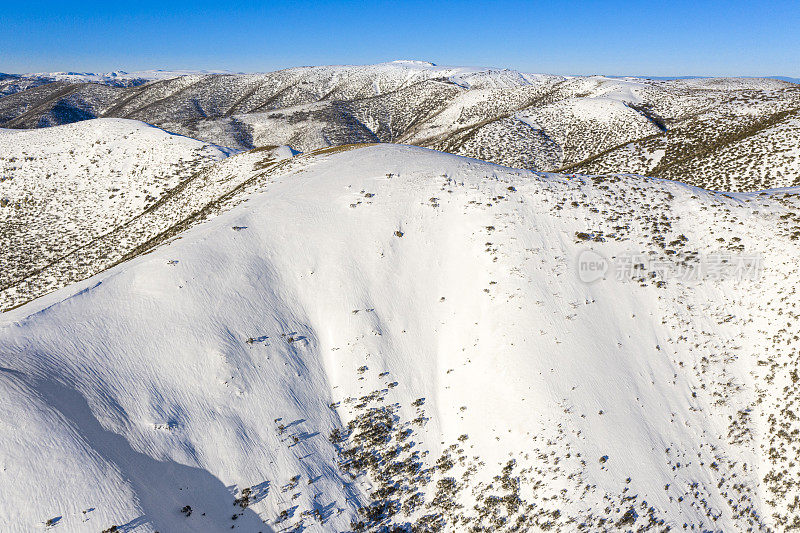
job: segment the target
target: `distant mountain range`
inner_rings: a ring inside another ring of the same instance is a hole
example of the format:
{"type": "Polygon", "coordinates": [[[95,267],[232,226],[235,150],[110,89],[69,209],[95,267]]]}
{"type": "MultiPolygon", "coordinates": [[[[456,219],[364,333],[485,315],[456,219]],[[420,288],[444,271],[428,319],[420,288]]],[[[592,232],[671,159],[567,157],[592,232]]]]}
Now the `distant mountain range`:
{"type": "Polygon", "coordinates": [[[663,80],[593,76],[575,77],[525,74],[511,70],[437,66],[420,61],[401,61],[376,65],[305,67],[260,74],[153,71],[138,73],[81,74],[67,73],[5,77],[0,83],[0,126],[7,128],[34,128],[70,123],[97,117],[132,118],[214,144],[242,150],[268,145],[289,145],[301,151],[357,142],[393,142],[419,145],[520,168],[549,171],[634,173],[676,179],[713,189],[752,190],[797,184],[800,171],[800,85],[771,78],[698,78],[663,80]]]}
{"type": "MultiPolygon", "coordinates": [[[[630,75],[632,76],[624,75],[616,75],[614,76],[608,76],[615,78],[635,78],[667,81],[674,80],[699,79],[713,79],[713,76],[650,76],[630,75]]],[[[784,76],[742,76],[736,78],[741,78],[745,79],[750,78],[757,78],[774,79],[796,83],[800,83],[800,78],[795,78],[784,76]]]]}
{"type": "Polygon", "coordinates": [[[68,531],[284,531],[665,531],[774,531],[800,519],[791,491],[800,470],[796,457],[797,341],[800,200],[798,189],[731,195],[638,175],[581,177],[538,174],[411,146],[386,144],[333,147],[297,156],[286,147],[232,154],[125,119],[97,119],[33,131],[0,130],[1,152],[16,159],[1,188],[13,202],[0,228],[14,230],[3,244],[3,305],[32,301],[0,314],[0,448],[4,489],[0,495],[0,529],[29,531],[55,524],[68,531]],[[741,258],[761,258],[763,267],[736,274],[741,258]],[[606,268],[582,277],[583,263],[606,268]]]}
{"type": "MultiPolygon", "coordinates": [[[[17,74],[7,73],[0,73],[0,80],[4,77],[33,78],[38,78],[54,80],[68,80],[101,83],[114,84],[123,80],[150,81],[188,75],[221,74],[229,75],[240,74],[256,74],[254,73],[236,72],[228,70],[209,70],[197,69],[167,70],[156,69],[150,70],[128,72],[123,70],[102,73],[82,72],[48,72],[17,74]]],[[[694,79],[712,79],[716,76],[691,75],[675,76],[625,75],[609,75],[597,74],[612,78],[631,78],[670,81],[668,80],[694,79]]],[[[769,76],[734,76],[734,78],[759,78],[774,79],[796,83],[800,83],[800,78],[776,75],[769,76]]],[[[400,60],[392,63],[410,65],[436,67],[436,64],[424,61],[400,60]]],[[[586,77],[586,75],[575,75],[569,77],[586,77]]]]}

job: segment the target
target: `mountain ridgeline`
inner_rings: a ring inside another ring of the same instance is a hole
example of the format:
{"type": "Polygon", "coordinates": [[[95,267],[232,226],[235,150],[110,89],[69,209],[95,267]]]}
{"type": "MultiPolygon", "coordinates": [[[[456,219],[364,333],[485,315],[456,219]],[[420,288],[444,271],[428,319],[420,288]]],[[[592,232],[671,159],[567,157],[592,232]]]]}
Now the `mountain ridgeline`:
{"type": "Polygon", "coordinates": [[[744,78],[657,80],[595,76],[573,77],[525,74],[509,70],[440,67],[418,61],[400,61],[378,65],[305,67],[260,74],[202,74],[161,72],[137,75],[57,75],[5,76],[0,86],[0,128],[38,128],[100,117],[135,119],[212,144],[243,150],[266,145],[289,145],[300,152],[352,143],[381,142],[412,144],[518,168],[576,173],[632,173],[674,179],[716,190],[749,191],[800,184],[800,85],[776,79],[744,78]]]}

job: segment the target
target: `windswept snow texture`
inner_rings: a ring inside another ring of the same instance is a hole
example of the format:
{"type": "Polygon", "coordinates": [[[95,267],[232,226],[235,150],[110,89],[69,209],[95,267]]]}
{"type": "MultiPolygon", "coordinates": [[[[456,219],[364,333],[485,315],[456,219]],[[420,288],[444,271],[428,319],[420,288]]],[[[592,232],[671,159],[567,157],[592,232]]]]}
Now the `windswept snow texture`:
{"type": "Polygon", "coordinates": [[[53,519],[65,531],[99,531],[115,525],[124,531],[379,530],[392,525],[430,531],[502,531],[548,529],[557,531],[682,530],[707,531],[784,530],[800,521],[798,448],[797,327],[800,189],[728,196],[665,180],[626,176],[576,177],[530,173],[410,146],[378,145],[277,159],[274,150],[237,155],[209,170],[211,183],[235,167],[242,185],[219,202],[219,215],[110,270],[1,315],[0,529],[30,531],[53,519]],[[650,266],[585,284],[577,274],[577,258],[589,249],[608,259],[630,251],[667,264],[694,263],[709,254],[750,254],[763,259],[760,279],[663,280],[650,266]]]}
{"type": "Polygon", "coordinates": [[[634,173],[678,180],[709,189],[739,191],[800,185],[800,84],[769,78],[708,78],[661,80],[627,77],[581,76],[570,77],[530,74],[505,69],[446,67],[420,61],[398,61],[373,65],[300,67],[261,74],[156,71],[137,73],[31,75],[0,77],[0,126],[8,128],[37,128],[101,117],[134,118],[202,141],[243,150],[266,145],[289,145],[302,152],[343,144],[378,142],[413,144],[530,170],[593,173],[634,173]]]}

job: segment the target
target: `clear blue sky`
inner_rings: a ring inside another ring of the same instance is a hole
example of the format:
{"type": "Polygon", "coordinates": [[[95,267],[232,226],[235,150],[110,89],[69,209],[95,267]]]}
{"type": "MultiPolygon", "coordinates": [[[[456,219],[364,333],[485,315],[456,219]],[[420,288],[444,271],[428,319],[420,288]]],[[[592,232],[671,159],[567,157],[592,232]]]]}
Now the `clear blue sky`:
{"type": "Polygon", "coordinates": [[[254,72],[302,65],[374,63],[396,59],[422,59],[439,64],[506,67],[531,72],[563,74],[714,75],[771,75],[800,76],[800,0],[660,1],[516,1],[474,2],[469,0],[449,2],[406,0],[391,2],[199,2],[138,0],[95,2],[1,0],[0,5],[0,72],[141,70],[146,69],[220,69],[254,72]]]}

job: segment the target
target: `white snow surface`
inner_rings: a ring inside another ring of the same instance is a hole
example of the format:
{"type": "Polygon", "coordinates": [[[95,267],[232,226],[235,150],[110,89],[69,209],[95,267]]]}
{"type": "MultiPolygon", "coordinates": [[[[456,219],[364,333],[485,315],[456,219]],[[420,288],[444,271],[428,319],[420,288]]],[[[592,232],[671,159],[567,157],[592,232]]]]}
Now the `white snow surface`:
{"type": "Polygon", "coordinates": [[[0,259],[7,261],[0,285],[5,290],[11,272],[40,268],[74,249],[79,249],[99,236],[128,222],[203,168],[228,157],[237,151],[173,134],[139,121],[120,119],[95,119],[66,125],[32,130],[0,129],[0,259]]]}
{"type": "Polygon", "coordinates": [[[53,517],[64,531],[98,531],[115,524],[123,531],[264,531],[302,524],[310,531],[347,530],[375,481],[363,476],[352,480],[337,467],[336,450],[326,436],[355,415],[344,400],[382,389],[404,419],[416,417],[412,402],[423,397],[427,422],[410,437],[431,463],[455,442],[483,463],[457,499],[470,514],[475,496],[467,489],[486,485],[510,459],[543,485],[521,484],[519,496],[552,514],[552,525],[566,532],[591,515],[610,518],[605,526],[593,521],[590,530],[610,530],[634,506],[641,525],[651,516],[678,530],[685,522],[700,530],[729,531],[763,527],[770,510],[761,480],[769,468],[759,447],[769,436],[754,422],[743,444],[729,441],[729,416],[756,406],[758,358],[777,325],[753,311],[797,268],[798,249],[776,233],[776,219],[786,208],[772,196],[795,197],[797,190],[730,197],[667,181],[622,176],[599,187],[589,179],[529,173],[411,146],[378,145],[315,157],[299,156],[239,205],[145,255],[0,315],[0,531],[33,531],[53,517]],[[644,237],[651,216],[664,214],[698,251],[717,250],[717,237],[736,231],[751,252],[765,257],[765,279],[752,283],[710,282],[693,287],[607,280],[584,284],[575,271],[576,256],[590,247],[608,258],[629,249],[661,251],[644,237]],[[606,228],[609,210],[631,226],[627,238],[577,244],[575,233],[606,228]],[[254,487],[255,501],[233,522],[231,501],[245,487],[254,487]],[[742,517],[727,499],[742,497],[750,512],[742,517]],[[324,521],[302,514],[317,509],[324,521]],[[188,518],[179,510],[187,504],[194,510],[188,518]]]}

